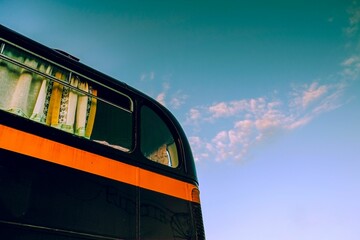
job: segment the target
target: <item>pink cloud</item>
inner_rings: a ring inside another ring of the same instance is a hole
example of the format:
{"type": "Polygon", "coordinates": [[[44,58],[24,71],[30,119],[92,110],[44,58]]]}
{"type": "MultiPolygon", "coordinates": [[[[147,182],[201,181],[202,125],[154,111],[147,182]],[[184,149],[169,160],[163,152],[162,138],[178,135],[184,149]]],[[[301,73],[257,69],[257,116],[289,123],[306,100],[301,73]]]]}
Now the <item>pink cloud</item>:
{"type": "Polygon", "coordinates": [[[219,126],[221,127],[213,136],[210,140],[201,140],[197,138],[193,138],[194,146],[194,151],[198,161],[212,156],[217,161],[222,161],[230,158],[240,160],[246,158],[249,153],[258,143],[266,141],[275,135],[280,132],[293,130],[309,124],[316,116],[325,112],[330,111],[340,106],[338,103],[343,91],[343,86],[340,84],[326,84],[320,85],[317,81],[309,85],[304,85],[296,89],[290,94],[291,98],[288,105],[279,100],[270,100],[264,97],[226,102],[221,102],[205,107],[192,108],[188,114],[188,120],[190,125],[196,124],[200,127],[205,124],[212,124],[212,130],[219,126]],[[233,126],[228,128],[221,122],[226,121],[233,120],[233,126]]]}

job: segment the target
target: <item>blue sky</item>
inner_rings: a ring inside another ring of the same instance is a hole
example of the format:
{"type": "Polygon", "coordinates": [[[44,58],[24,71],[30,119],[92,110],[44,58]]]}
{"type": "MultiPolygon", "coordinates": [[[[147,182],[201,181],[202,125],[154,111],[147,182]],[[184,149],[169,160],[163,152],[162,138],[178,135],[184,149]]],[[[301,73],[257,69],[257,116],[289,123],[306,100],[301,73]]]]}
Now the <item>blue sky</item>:
{"type": "Polygon", "coordinates": [[[95,1],[91,0],[29,1],[0,0],[1,11],[0,23],[50,47],[62,49],[80,58],[82,62],[139,89],[158,100],[171,110],[182,124],[191,142],[199,176],[204,219],[207,239],[286,240],[336,240],[340,239],[353,240],[360,238],[360,136],[360,78],[360,2],[347,0],[327,1],[246,1],[95,1]]]}

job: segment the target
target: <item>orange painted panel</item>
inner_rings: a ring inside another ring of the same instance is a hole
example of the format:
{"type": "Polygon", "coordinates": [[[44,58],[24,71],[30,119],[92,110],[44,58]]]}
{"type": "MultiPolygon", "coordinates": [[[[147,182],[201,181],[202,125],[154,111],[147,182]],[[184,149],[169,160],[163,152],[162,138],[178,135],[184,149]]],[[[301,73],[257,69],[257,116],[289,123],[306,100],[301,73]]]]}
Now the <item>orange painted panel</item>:
{"type": "Polygon", "coordinates": [[[0,148],[15,152],[65,166],[111,179],[158,192],[186,200],[198,202],[200,200],[192,199],[191,192],[197,186],[184,182],[146,170],[133,166],[108,158],[82,150],[44,138],[2,125],[0,125],[0,148]]]}

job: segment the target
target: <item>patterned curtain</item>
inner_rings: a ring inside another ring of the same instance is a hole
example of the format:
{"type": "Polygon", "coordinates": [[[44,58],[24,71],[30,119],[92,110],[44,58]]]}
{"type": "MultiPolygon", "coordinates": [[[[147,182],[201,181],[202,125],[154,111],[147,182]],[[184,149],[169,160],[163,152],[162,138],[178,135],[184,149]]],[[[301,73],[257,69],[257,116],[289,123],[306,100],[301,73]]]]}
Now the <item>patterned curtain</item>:
{"type": "MultiPolygon", "coordinates": [[[[65,86],[61,83],[52,81],[15,65],[2,60],[0,63],[0,109],[2,109],[33,120],[68,132],[83,137],[90,138],[95,120],[97,99],[93,97],[89,97],[86,93],[96,96],[97,92],[88,82],[82,80],[76,76],[71,77],[70,82],[71,87],[65,86]]],[[[38,64],[38,62],[29,58],[25,59],[18,58],[17,60],[32,68],[36,69],[47,74],[50,74],[66,84],[68,76],[61,71],[56,71],[49,66],[47,67],[43,64],[38,64]]]]}
{"type": "MultiPolygon", "coordinates": [[[[54,82],[52,88],[47,90],[52,92],[45,95],[50,98],[44,102],[49,102],[46,118],[46,124],[50,125],[54,127],[82,137],[90,138],[95,120],[96,108],[96,98],[90,97],[82,92],[89,93],[96,96],[97,92],[86,82],[81,80],[77,76],[70,78],[70,84],[73,88],[68,87],[58,82],[54,82]]],[[[63,75],[59,72],[54,75],[55,77],[62,79],[63,75]]]]}

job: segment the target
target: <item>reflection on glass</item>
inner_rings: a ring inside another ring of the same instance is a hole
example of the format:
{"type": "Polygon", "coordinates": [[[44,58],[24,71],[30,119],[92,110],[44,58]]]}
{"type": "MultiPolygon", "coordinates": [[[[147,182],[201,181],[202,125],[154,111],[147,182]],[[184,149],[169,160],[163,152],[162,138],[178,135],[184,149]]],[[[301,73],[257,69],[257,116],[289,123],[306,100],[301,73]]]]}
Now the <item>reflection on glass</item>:
{"type": "Polygon", "coordinates": [[[130,100],[125,96],[104,88],[99,91],[99,86],[87,79],[82,78],[59,67],[48,63],[44,60],[9,45],[6,45],[2,54],[19,63],[19,65],[3,59],[0,60],[0,109],[67,132],[74,135],[90,139],[102,144],[124,151],[128,151],[132,146],[133,135],[132,118],[132,113],[121,108],[128,108],[133,105],[130,100]],[[103,98],[110,97],[111,102],[119,103],[120,108],[106,102],[97,100],[98,92],[102,93],[103,98]],[[60,81],[55,81],[50,77],[44,77],[47,76],[52,76],[60,81]],[[36,71],[46,74],[44,76],[37,73],[36,71]]]}
{"type": "Polygon", "coordinates": [[[141,137],[140,142],[141,150],[145,157],[152,161],[174,168],[178,166],[179,162],[178,157],[178,153],[174,138],[170,130],[166,124],[154,111],[144,105],[141,110],[141,137]]]}

